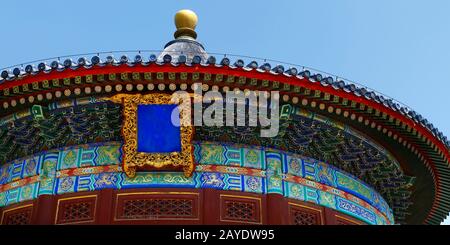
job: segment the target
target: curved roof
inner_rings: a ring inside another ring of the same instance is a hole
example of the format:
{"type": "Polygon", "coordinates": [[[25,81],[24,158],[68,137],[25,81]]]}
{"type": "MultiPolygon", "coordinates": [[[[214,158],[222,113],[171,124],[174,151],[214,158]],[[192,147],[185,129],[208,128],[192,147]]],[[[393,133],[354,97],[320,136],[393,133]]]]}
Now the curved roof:
{"type": "MultiPolygon", "coordinates": [[[[47,67],[41,71],[34,71],[30,73],[22,73],[16,77],[10,77],[0,84],[0,102],[2,115],[8,115],[28,105],[35,104],[34,101],[52,100],[52,96],[57,97],[56,93],[72,96],[77,94],[76,89],[91,87],[94,94],[99,84],[92,81],[102,79],[109,85],[133,83],[132,75],[137,74],[140,79],[151,73],[151,82],[161,82],[182,83],[177,78],[171,79],[169,74],[185,74],[190,77],[183,82],[194,82],[200,80],[225,86],[264,90],[280,90],[283,97],[294,102],[317,109],[321,113],[328,113],[338,120],[367,133],[377,142],[391,150],[404,169],[412,175],[418,177],[417,186],[413,193],[417,202],[431,202],[430,207],[416,204],[416,210],[411,212],[413,223],[423,222],[437,225],[447,216],[450,206],[448,202],[450,186],[448,179],[450,172],[449,164],[450,154],[448,143],[445,137],[417,113],[373,92],[342,81],[335,81],[330,78],[324,78],[317,74],[311,74],[307,71],[296,72],[292,69],[285,70],[279,66],[269,70],[267,65],[255,68],[254,62],[250,62],[248,67],[244,66],[242,60],[237,60],[233,66],[229,59],[225,58],[218,64],[212,63],[216,58],[209,57],[207,62],[199,64],[177,62],[174,58],[168,63],[153,61],[104,61],[93,64],[72,63],[69,67],[65,61],[55,69],[47,67]]],[[[87,90],[80,92],[85,94],[87,90]]]]}
{"type": "Polygon", "coordinates": [[[164,63],[164,57],[173,59],[178,61],[181,60],[187,60],[184,62],[191,63],[200,63],[201,60],[206,61],[208,57],[208,55],[201,44],[194,40],[184,39],[176,39],[166,44],[164,49],[158,56],[157,60],[164,63]],[[194,60],[194,56],[198,56],[196,61],[194,60]]]}
{"type": "Polygon", "coordinates": [[[271,69],[272,66],[267,62],[259,67],[257,61],[250,61],[246,67],[243,60],[239,59],[232,65],[230,59],[225,57],[217,65],[215,56],[208,56],[202,45],[196,41],[186,40],[173,40],[167,44],[164,50],[157,56],[151,55],[150,60],[145,60],[140,54],[136,55],[135,60],[129,60],[126,55],[121,56],[121,60],[115,60],[113,55],[107,56],[103,62],[97,54],[91,58],[91,62],[85,58],[81,56],[76,63],[70,57],[62,62],[55,60],[49,65],[44,62],[37,64],[28,64],[23,69],[23,65],[9,70],[2,70],[0,78],[0,89],[11,88],[18,84],[13,81],[19,81],[31,76],[36,76],[40,74],[47,74],[56,71],[61,72],[67,70],[75,70],[79,68],[91,69],[97,67],[102,67],[107,65],[118,66],[126,64],[130,67],[142,65],[147,66],[153,63],[160,65],[169,64],[176,66],[183,64],[189,66],[195,65],[220,67],[226,66],[232,69],[240,68],[246,71],[254,70],[263,73],[268,73],[277,75],[281,74],[287,77],[306,78],[313,82],[317,82],[324,87],[329,86],[337,90],[341,90],[384,106],[389,109],[398,112],[412,120],[416,123],[426,128],[430,133],[450,150],[450,142],[444,134],[429,121],[420,114],[408,107],[401,104],[393,99],[365,87],[343,80],[334,80],[332,76],[324,77],[321,73],[313,74],[308,70],[303,69],[299,73],[296,67],[285,70],[283,65],[278,65],[271,69]],[[196,55],[200,58],[199,62],[192,60],[196,55]],[[170,60],[163,60],[164,55],[170,56],[170,60]]]}

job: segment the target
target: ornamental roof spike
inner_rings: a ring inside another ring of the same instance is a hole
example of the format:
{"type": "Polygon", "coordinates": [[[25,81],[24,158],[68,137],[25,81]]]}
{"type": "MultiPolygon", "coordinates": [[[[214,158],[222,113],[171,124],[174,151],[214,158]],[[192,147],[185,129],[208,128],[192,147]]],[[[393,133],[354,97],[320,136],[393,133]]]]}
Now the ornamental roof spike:
{"type": "Polygon", "coordinates": [[[158,57],[158,61],[163,62],[163,57],[166,55],[170,55],[174,61],[178,61],[180,55],[186,55],[186,64],[199,64],[207,61],[208,55],[205,50],[202,44],[196,41],[197,35],[195,29],[197,25],[198,19],[197,15],[191,10],[184,9],[177,12],[175,16],[175,25],[177,29],[174,35],[175,39],[169,42],[165,45],[164,50],[160,53],[158,57]],[[200,63],[197,57],[193,60],[195,56],[200,56],[200,63]]]}
{"type": "Polygon", "coordinates": [[[198,22],[198,18],[196,14],[196,13],[191,10],[187,9],[182,9],[184,10],[179,10],[175,15],[174,19],[177,30],[174,34],[175,39],[191,39],[195,40],[197,38],[197,34],[195,31],[198,22]]]}

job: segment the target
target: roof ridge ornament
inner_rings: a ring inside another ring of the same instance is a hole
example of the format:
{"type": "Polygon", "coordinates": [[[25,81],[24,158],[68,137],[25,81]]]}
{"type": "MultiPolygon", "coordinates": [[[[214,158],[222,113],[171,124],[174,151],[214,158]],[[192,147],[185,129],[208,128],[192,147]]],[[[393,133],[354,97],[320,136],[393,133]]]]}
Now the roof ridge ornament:
{"type": "Polygon", "coordinates": [[[196,25],[197,27],[198,18],[196,14],[196,13],[191,10],[187,9],[182,9],[184,10],[179,10],[175,15],[175,24],[177,29],[175,33],[174,34],[175,39],[191,39],[195,40],[197,38],[197,34],[195,31],[196,25]]]}

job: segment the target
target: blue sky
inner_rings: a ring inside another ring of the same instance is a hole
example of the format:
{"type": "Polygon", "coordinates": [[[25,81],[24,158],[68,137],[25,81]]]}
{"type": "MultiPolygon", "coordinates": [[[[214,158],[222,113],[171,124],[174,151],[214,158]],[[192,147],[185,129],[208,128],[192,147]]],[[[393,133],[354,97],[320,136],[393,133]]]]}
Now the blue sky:
{"type": "Polygon", "coordinates": [[[5,1],[1,5],[0,21],[2,28],[0,51],[0,68],[37,59],[80,53],[116,50],[149,49],[161,49],[166,42],[172,39],[174,30],[173,15],[179,9],[188,8],[193,10],[199,15],[199,23],[197,28],[198,40],[203,43],[207,51],[221,53],[237,54],[269,58],[308,66],[354,80],[390,96],[410,106],[427,118],[449,137],[450,133],[449,97],[450,81],[448,74],[450,67],[450,0],[417,1],[413,0],[325,0],[303,1],[299,0],[255,1],[239,1],[233,0],[219,1],[181,0],[149,1],[94,1],[90,0],[64,1],[5,1]]]}

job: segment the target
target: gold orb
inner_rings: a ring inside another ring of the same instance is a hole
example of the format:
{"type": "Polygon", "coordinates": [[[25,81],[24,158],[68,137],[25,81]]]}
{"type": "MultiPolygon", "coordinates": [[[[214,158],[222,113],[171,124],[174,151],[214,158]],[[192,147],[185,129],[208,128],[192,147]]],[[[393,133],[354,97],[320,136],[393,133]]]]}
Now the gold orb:
{"type": "Polygon", "coordinates": [[[197,24],[198,20],[198,18],[196,14],[192,10],[184,9],[179,11],[178,11],[175,16],[175,24],[178,30],[179,29],[189,29],[194,30],[197,24]]]}

